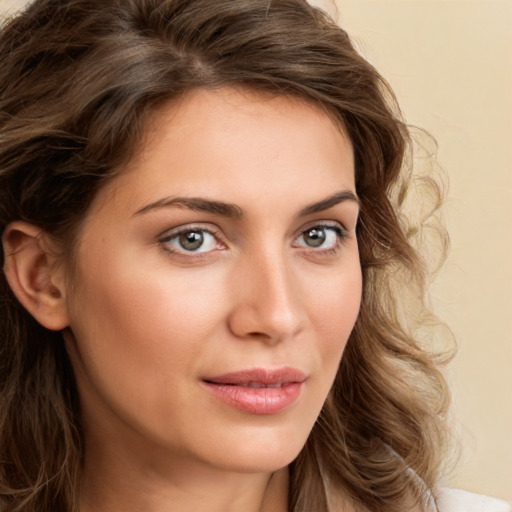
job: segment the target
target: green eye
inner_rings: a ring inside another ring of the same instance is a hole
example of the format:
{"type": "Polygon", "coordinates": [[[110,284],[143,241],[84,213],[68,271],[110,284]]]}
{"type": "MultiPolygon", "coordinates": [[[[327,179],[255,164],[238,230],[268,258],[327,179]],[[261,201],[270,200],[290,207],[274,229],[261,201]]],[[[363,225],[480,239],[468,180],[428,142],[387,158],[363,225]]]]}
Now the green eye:
{"type": "Polygon", "coordinates": [[[187,251],[195,251],[203,245],[204,241],[204,234],[200,231],[189,231],[179,235],[179,245],[187,251]]]}
{"type": "Polygon", "coordinates": [[[325,243],[327,236],[325,228],[316,227],[306,231],[303,235],[303,237],[305,244],[311,247],[318,247],[325,243]]]}
{"type": "Polygon", "coordinates": [[[161,243],[166,245],[171,252],[187,254],[185,253],[206,253],[214,250],[217,248],[218,244],[217,240],[213,234],[206,229],[192,228],[188,228],[178,232],[172,233],[161,240],[161,243]]]}
{"type": "Polygon", "coordinates": [[[342,227],[338,225],[318,225],[309,228],[302,232],[293,244],[296,247],[304,247],[314,249],[324,250],[335,249],[339,246],[341,241],[346,237],[346,233],[342,227]]]}

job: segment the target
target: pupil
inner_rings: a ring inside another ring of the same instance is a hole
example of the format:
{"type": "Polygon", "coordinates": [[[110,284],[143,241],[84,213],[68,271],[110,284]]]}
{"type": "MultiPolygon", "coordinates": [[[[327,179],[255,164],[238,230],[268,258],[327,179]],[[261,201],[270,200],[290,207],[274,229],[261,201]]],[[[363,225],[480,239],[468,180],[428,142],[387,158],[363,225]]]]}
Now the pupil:
{"type": "Polygon", "coordinates": [[[181,234],[179,238],[180,245],[187,250],[195,250],[201,247],[202,243],[203,245],[204,238],[202,233],[197,231],[194,231],[181,234]]]}
{"type": "Polygon", "coordinates": [[[305,235],[305,240],[308,246],[316,247],[320,246],[325,242],[326,238],[326,234],[324,229],[313,228],[308,231],[305,235]]]}

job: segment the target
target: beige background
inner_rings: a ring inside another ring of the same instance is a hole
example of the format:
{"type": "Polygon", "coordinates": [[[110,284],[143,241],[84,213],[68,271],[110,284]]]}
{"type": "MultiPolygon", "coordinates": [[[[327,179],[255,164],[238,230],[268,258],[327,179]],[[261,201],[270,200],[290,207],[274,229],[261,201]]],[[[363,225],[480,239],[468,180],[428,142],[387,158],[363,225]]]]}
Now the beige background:
{"type": "MultiPolygon", "coordinates": [[[[459,353],[449,372],[454,393],[456,429],[463,450],[457,469],[448,481],[451,485],[512,500],[512,169],[512,0],[337,0],[340,22],[355,38],[359,48],[392,84],[409,122],[427,128],[439,142],[439,161],[450,176],[450,190],[445,212],[452,243],[450,256],[434,287],[434,301],[437,313],[450,324],[459,342],[459,353]]],[[[23,5],[24,0],[0,0],[0,11],[23,5]]],[[[316,2],[329,4],[329,0],[316,2]]]]}
{"type": "Polygon", "coordinates": [[[8,10],[13,9],[14,9],[27,3],[25,0],[0,0],[0,14],[8,10]]]}
{"type": "Polygon", "coordinates": [[[439,145],[438,160],[449,176],[450,185],[445,213],[452,244],[449,258],[437,280],[433,291],[435,310],[453,329],[459,344],[459,352],[449,371],[454,397],[454,411],[462,453],[457,469],[449,479],[450,484],[472,491],[494,495],[512,501],[512,1],[466,0],[337,0],[340,24],[354,36],[360,50],[392,84],[409,123],[424,127],[434,135],[439,145]]]}

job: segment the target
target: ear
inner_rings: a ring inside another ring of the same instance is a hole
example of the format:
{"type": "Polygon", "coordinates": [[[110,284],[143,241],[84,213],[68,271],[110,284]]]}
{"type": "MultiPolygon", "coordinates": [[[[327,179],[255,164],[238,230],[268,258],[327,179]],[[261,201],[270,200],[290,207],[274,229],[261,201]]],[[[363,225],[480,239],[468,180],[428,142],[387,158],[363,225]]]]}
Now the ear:
{"type": "Polygon", "coordinates": [[[28,223],[20,221],[15,221],[8,225],[4,232],[2,239],[5,260],[4,271],[8,282],[13,292],[19,301],[34,318],[42,325],[51,330],[61,330],[69,326],[65,290],[65,282],[63,268],[59,265],[56,257],[50,250],[49,237],[42,232],[40,228],[28,223]]]}

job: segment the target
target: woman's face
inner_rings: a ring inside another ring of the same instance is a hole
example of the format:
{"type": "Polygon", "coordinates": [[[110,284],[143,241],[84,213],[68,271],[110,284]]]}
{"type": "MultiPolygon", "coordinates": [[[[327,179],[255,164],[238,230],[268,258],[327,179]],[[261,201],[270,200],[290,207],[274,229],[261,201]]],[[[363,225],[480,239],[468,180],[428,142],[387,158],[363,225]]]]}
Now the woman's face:
{"type": "Polygon", "coordinates": [[[353,154],[349,140],[324,111],[294,98],[265,96],[227,89],[193,92],[177,105],[162,109],[154,119],[142,150],[124,171],[99,192],[83,224],[67,298],[70,327],[65,337],[77,378],[90,450],[126,452],[139,457],[152,457],[238,471],[272,471],[292,461],[303,446],[329,392],[347,340],[358,315],[361,292],[361,275],[355,230],[358,210],[354,181],[353,154]]]}

